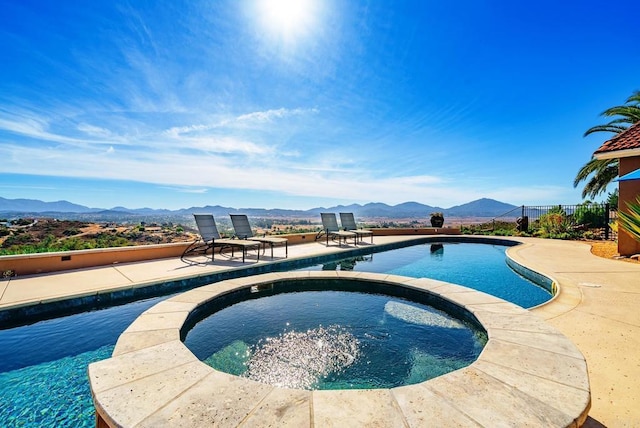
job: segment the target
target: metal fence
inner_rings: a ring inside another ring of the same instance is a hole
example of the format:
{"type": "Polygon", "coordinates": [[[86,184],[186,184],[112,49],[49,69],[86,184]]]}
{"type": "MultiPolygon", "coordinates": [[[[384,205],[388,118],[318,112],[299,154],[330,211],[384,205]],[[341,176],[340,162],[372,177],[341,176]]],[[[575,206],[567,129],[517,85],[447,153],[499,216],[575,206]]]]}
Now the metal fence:
{"type": "Polygon", "coordinates": [[[617,211],[611,209],[610,204],[606,203],[590,203],[586,204],[566,205],[528,206],[523,205],[496,218],[507,218],[515,215],[519,215],[517,222],[525,228],[529,228],[544,215],[556,213],[566,216],[569,221],[573,224],[573,228],[577,231],[589,231],[596,237],[601,239],[612,240],[617,239],[617,234],[615,230],[611,229],[610,223],[617,219],[617,211]]]}

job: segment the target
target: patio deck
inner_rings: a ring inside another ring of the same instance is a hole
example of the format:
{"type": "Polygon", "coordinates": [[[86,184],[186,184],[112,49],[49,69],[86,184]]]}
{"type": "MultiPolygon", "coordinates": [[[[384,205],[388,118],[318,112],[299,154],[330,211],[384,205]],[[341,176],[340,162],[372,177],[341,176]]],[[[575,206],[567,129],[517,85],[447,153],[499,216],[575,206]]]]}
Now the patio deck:
{"type": "MultiPolygon", "coordinates": [[[[592,402],[586,427],[612,426],[640,426],[640,392],[637,388],[637,380],[640,376],[640,365],[637,359],[640,339],[640,265],[599,258],[591,254],[589,245],[581,242],[546,240],[534,238],[517,238],[523,245],[510,248],[507,254],[517,262],[554,280],[560,286],[560,293],[551,302],[531,310],[570,339],[586,358],[591,386],[592,402]]],[[[166,259],[155,261],[125,264],[52,274],[13,278],[0,281],[0,310],[32,305],[115,290],[143,286],[163,281],[204,275],[223,270],[242,268],[242,262],[219,259],[214,264],[208,263],[187,264],[178,259],[166,259]]],[[[316,242],[289,247],[289,258],[302,258],[345,251],[347,247],[327,247],[322,243],[316,242]]],[[[375,237],[376,245],[415,239],[416,235],[375,237]]],[[[272,262],[269,257],[261,257],[259,264],[272,262]]],[[[244,267],[256,264],[248,260],[244,267]]]]}

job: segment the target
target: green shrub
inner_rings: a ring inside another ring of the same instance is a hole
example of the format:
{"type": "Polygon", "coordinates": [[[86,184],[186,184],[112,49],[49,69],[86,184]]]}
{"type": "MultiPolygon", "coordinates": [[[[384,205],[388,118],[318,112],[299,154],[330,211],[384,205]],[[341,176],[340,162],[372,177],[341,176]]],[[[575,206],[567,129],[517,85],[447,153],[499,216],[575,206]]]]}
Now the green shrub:
{"type": "Polygon", "coordinates": [[[544,238],[565,239],[572,239],[577,235],[574,229],[574,222],[561,208],[559,211],[554,209],[543,215],[540,218],[536,223],[537,229],[534,233],[534,235],[544,238]]]}
{"type": "Polygon", "coordinates": [[[10,223],[13,225],[24,226],[32,224],[34,220],[33,219],[19,218],[21,219],[13,220],[10,223]]]}
{"type": "Polygon", "coordinates": [[[573,215],[575,224],[580,225],[584,225],[590,228],[602,228],[607,226],[607,222],[605,208],[602,204],[596,204],[589,202],[585,202],[577,207],[573,215]]]}
{"type": "Polygon", "coordinates": [[[81,233],[77,228],[71,228],[63,231],[63,235],[66,236],[72,236],[77,235],[81,233]]]}
{"type": "Polygon", "coordinates": [[[70,238],[68,239],[60,240],[52,247],[57,249],[53,251],[64,251],[79,250],[91,248],[88,242],[81,240],[77,238],[70,238]]]}
{"type": "Polygon", "coordinates": [[[461,234],[480,235],[509,236],[523,236],[523,234],[519,233],[514,222],[498,221],[487,222],[487,223],[468,225],[461,225],[460,228],[461,234]]]}
{"type": "Polygon", "coordinates": [[[8,248],[32,244],[34,243],[34,240],[27,234],[20,231],[16,231],[13,235],[7,237],[3,243],[2,248],[8,248]]]}

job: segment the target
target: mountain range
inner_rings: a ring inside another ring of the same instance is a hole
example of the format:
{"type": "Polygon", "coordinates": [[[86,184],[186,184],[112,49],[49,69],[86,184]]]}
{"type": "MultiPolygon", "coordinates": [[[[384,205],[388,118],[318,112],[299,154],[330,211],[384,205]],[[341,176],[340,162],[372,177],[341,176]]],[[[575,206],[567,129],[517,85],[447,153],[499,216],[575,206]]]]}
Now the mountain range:
{"type": "Polygon", "coordinates": [[[202,212],[211,213],[215,216],[226,216],[231,213],[242,213],[255,217],[316,217],[322,212],[353,212],[355,216],[362,218],[428,218],[431,212],[442,212],[445,216],[456,217],[494,217],[502,215],[518,207],[492,199],[484,198],[448,208],[435,207],[415,202],[407,202],[392,206],[382,203],[376,203],[341,205],[327,208],[321,207],[305,210],[246,208],[237,209],[218,205],[214,206],[192,207],[176,210],[143,208],[133,209],[118,206],[110,209],[96,208],[91,208],[66,201],[46,202],[40,200],[24,199],[7,199],[0,197],[0,216],[14,216],[44,215],[61,218],[66,217],[91,217],[112,218],[139,216],[143,217],[154,216],[190,216],[195,212],[202,212]]]}

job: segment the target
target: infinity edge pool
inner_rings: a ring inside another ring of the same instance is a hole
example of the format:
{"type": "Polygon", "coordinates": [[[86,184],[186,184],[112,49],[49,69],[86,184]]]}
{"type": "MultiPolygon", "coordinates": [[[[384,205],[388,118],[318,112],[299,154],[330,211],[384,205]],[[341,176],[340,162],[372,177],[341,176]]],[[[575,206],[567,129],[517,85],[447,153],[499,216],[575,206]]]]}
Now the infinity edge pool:
{"type": "MultiPolygon", "coordinates": [[[[523,244],[515,240],[481,236],[443,236],[422,237],[396,242],[346,249],[334,253],[311,256],[293,257],[256,265],[251,264],[203,274],[191,274],[169,279],[150,281],[138,284],[122,286],[113,289],[84,293],[30,303],[24,303],[0,309],[0,325],[4,328],[10,328],[39,321],[136,301],[142,299],[166,295],[188,290],[208,284],[231,279],[272,272],[282,272],[337,260],[344,258],[382,252],[405,247],[429,243],[468,243],[498,245],[513,247],[523,244]]],[[[506,262],[516,272],[550,291],[554,296],[557,292],[556,282],[547,276],[520,264],[511,258],[507,250],[506,262]]]]}

